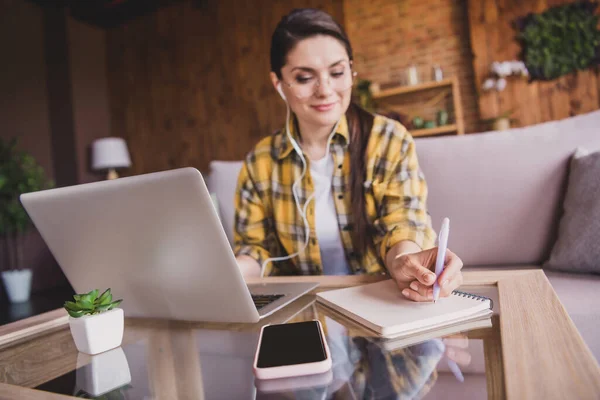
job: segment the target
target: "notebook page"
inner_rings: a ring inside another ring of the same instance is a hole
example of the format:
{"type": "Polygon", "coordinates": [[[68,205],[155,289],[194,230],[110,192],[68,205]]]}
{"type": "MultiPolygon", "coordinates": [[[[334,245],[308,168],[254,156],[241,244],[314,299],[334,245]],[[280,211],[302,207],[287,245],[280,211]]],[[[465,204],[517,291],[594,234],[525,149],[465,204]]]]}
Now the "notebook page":
{"type": "Polygon", "coordinates": [[[407,299],[402,295],[392,279],[372,284],[318,293],[316,298],[324,304],[359,322],[382,335],[386,336],[416,331],[455,322],[491,308],[488,300],[473,299],[454,294],[444,298],[440,298],[437,303],[429,302],[414,302],[407,299]]]}

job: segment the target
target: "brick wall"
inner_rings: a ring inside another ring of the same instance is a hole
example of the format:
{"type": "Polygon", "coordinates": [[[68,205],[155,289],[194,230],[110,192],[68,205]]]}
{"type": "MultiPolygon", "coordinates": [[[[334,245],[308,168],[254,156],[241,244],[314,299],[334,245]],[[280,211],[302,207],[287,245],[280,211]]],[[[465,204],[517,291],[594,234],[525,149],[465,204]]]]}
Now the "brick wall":
{"type": "MultiPolygon", "coordinates": [[[[344,5],[345,27],[352,43],[355,54],[355,65],[360,77],[376,82],[388,82],[401,79],[407,67],[414,63],[430,74],[432,64],[438,64],[442,67],[445,77],[459,76],[466,132],[480,132],[479,115],[474,77],[466,0],[372,0],[367,2],[363,0],[345,0],[344,5]]],[[[431,93],[423,96],[432,97],[431,93]]]]}

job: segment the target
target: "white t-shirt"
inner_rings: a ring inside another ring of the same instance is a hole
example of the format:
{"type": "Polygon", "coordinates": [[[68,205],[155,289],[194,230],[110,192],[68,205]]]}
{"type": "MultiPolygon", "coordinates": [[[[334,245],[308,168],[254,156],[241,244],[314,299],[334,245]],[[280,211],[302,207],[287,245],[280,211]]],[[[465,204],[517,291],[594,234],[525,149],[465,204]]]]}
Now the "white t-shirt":
{"type": "Polygon", "coordinates": [[[337,217],[332,190],[332,180],[334,168],[333,157],[329,154],[319,160],[310,160],[310,171],[314,183],[315,197],[315,227],[317,239],[319,244],[324,275],[349,275],[351,270],[346,259],[343,245],[341,240],[337,217]]]}

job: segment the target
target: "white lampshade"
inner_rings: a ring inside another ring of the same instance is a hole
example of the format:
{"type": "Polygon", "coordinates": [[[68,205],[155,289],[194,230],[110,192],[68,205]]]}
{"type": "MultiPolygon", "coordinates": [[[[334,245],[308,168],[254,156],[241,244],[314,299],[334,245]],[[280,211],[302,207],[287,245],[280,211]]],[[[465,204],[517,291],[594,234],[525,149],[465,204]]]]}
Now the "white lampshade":
{"type": "Polygon", "coordinates": [[[122,138],[112,137],[108,137],[95,140],[92,145],[92,168],[98,170],[120,168],[131,167],[131,162],[126,142],[122,138]]]}

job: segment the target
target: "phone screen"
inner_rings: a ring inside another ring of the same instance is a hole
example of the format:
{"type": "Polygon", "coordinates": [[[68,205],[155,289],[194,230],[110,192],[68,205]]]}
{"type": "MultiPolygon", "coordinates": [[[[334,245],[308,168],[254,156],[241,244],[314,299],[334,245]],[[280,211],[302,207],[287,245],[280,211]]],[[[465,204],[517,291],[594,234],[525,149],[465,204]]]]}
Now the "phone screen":
{"type": "Polygon", "coordinates": [[[309,363],[323,361],[327,358],[319,326],[316,321],[308,321],[305,322],[268,326],[264,328],[257,362],[257,368],[265,368],[309,363]]]}

